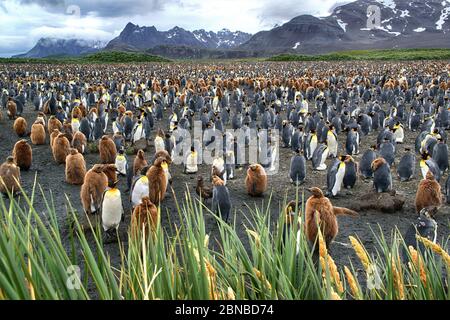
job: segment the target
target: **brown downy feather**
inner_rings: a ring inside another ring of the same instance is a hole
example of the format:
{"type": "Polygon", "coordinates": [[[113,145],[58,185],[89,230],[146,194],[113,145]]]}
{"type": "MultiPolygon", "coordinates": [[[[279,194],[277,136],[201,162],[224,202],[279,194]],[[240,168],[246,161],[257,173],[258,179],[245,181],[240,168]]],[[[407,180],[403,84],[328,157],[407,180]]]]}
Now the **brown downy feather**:
{"type": "Polygon", "coordinates": [[[10,156],[0,167],[0,192],[5,194],[9,193],[13,194],[17,193],[20,189],[20,168],[16,164],[12,156],[10,156]]]}
{"type": "Polygon", "coordinates": [[[149,198],[151,202],[157,205],[164,199],[167,187],[166,176],[164,170],[161,165],[165,162],[165,158],[160,157],[156,159],[153,165],[148,170],[146,175],[149,181],[149,198]]]}
{"type": "Polygon", "coordinates": [[[84,179],[86,172],[86,164],[83,155],[76,150],[72,148],[69,154],[66,158],[65,175],[67,183],[75,185],[83,185],[84,179]]]}
{"type": "Polygon", "coordinates": [[[267,189],[267,176],[265,171],[263,167],[259,164],[251,165],[247,171],[247,175],[245,181],[246,186],[248,194],[252,196],[261,196],[267,189]]]}
{"type": "Polygon", "coordinates": [[[13,127],[16,134],[20,137],[22,137],[26,135],[27,131],[27,121],[22,117],[18,117],[14,122],[14,123],[13,127]]]}
{"type": "Polygon", "coordinates": [[[415,205],[417,214],[424,208],[433,206],[439,208],[442,204],[442,200],[441,187],[439,183],[435,179],[433,174],[430,169],[427,173],[426,178],[422,180],[419,184],[418,189],[416,194],[415,205]]]}
{"type": "Polygon", "coordinates": [[[312,244],[316,241],[318,233],[318,226],[319,226],[326,242],[327,247],[329,246],[336,236],[338,232],[338,222],[335,215],[346,215],[357,216],[358,214],[351,210],[333,206],[331,202],[323,193],[319,188],[311,188],[309,191],[313,194],[307,201],[305,207],[305,232],[308,239],[312,244]]]}
{"type": "Polygon", "coordinates": [[[22,139],[17,142],[14,146],[13,153],[13,158],[15,163],[19,166],[21,170],[27,171],[31,167],[32,161],[32,149],[30,145],[28,144],[26,140],[22,139]]]}

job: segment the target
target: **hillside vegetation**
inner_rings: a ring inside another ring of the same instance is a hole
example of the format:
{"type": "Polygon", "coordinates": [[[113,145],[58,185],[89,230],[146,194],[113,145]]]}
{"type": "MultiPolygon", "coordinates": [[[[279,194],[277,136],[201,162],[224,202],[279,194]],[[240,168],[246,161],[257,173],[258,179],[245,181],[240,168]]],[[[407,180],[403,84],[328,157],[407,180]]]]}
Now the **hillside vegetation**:
{"type": "Polygon", "coordinates": [[[133,63],[156,62],[169,62],[171,60],[158,56],[142,53],[111,51],[105,51],[79,57],[54,56],[43,58],[0,58],[0,63],[74,63],[133,63]]]}
{"type": "Polygon", "coordinates": [[[318,55],[307,55],[283,54],[274,56],[267,59],[269,61],[337,61],[341,60],[345,61],[350,60],[378,60],[382,61],[389,60],[441,60],[450,59],[450,49],[385,49],[383,50],[359,50],[336,52],[318,55]]]}

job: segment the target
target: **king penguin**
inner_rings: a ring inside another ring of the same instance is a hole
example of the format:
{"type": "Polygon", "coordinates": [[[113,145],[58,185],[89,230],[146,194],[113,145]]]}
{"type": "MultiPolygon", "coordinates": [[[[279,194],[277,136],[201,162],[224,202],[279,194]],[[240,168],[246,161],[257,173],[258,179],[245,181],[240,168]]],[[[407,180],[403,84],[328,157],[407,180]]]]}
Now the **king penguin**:
{"type": "Polygon", "coordinates": [[[449,167],[449,158],[448,147],[446,143],[444,142],[443,138],[440,137],[437,144],[433,147],[432,159],[435,161],[439,168],[440,172],[441,176],[442,175],[446,172],[449,167]]]}
{"type": "Polygon", "coordinates": [[[127,174],[128,168],[128,163],[127,158],[124,151],[123,146],[120,150],[119,148],[118,154],[116,156],[115,163],[116,169],[119,175],[124,176],[128,175],[127,174]]]}
{"type": "Polygon", "coordinates": [[[406,154],[404,154],[400,160],[400,161],[397,168],[397,173],[401,182],[409,181],[410,180],[414,177],[415,173],[416,159],[415,154],[411,152],[409,148],[405,148],[406,154]]]}
{"type": "Polygon", "coordinates": [[[289,175],[291,183],[298,185],[303,183],[306,177],[306,160],[302,153],[298,149],[297,152],[291,159],[290,167],[290,171],[289,175]]]}
{"type": "Polygon", "coordinates": [[[385,140],[385,141],[381,143],[379,152],[381,157],[382,157],[386,160],[390,167],[391,166],[392,166],[395,160],[395,154],[396,150],[395,149],[395,145],[388,140],[385,140]]]}
{"type": "Polygon", "coordinates": [[[361,158],[360,163],[360,172],[364,179],[372,178],[373,176],[372,164],[373,162],[377,157],[376,151],[376,146],[372,146],[367,150],[365,151],[361,158]]]}
{"type": "Polygon", "coordinates": [[[333,164],[328,170],[327,175],[327,190],[328,188],[327,196],[334,197],[340,192],[344,177],[346,164],[345,165],[346,156],[340,156],[333,164]]]}
{"type": "Polygon", "coordinates": [[[318,138],[315,132],[315,130],[311,130],[305,142],[306,159],[309,160],[312,158],[315,151],[318,145],[318,138]]]}
{"type": "Polygon", "coordinates": [[[322,143],[316,148],[312,157],[313,170],[322,171],[326,170],[327,166],[326,166],[325,162],[328,157],[329,153],[329,149],[325,143],[322,143]]]}
{"type": "Polygon", "coordinates": [[[374,173],[374,178],[373,182],[374,188],[377,193],[387,192],[392,190],[392,177],[389,165],[384,158],[376,158],[372,164],[372,169],[374,173]]]}
{"type": "Polygon", "coordinates": [[[429,154],[425,152],[425,153],[422,154],[422,157],[419,164],[423,178],[424,179],[425,179],[428,171],[431,170],[436,180],[439,182],[441,178],[441,175],[439,167],[435,161],[431,158],[429,154]]]}
{"type": "Polygon", "coordinates": [[[404,140],[404,131],[403,126],[400,122],[396,122],[396,123],[393,128],[393,135],[395,143],[401,144],[404,140]]]}
{"type": "Polygon", "coordinates": [[[105,232],[105,242],[107,243],[114,239],[115,232],[116,232],[123,217],[123,209],[120,190],[116,186],[118,181],[116,181],[111,188],[108,189],[104,192],[102,202],[102,225],[105,232]]]}
{"type": "Polygon", "coordinates": [[[347,156],[345,162],[345,172],[343,180],[343,184],[344,188],[349,189],[353,188],[355,186],[357,178],[358,166],[353,157],[349,156],[347,156]]]}
{"type": "Polygon", "coordinates": [[[330,157],[335,158],[337,157],[338,147],[338,141],[336,131],[333,125],[330,125],[328,130],[326,139],[327,145],[329,149],[329,155],[330,157]]]}
{"type": "Polygon", "coordinates": [[[351,155],[355,155],[359,154],[359,135],[358,130],[355,126],[354,128],[348,130],[346,142],[346,150],[347,154],[351,155]]]}

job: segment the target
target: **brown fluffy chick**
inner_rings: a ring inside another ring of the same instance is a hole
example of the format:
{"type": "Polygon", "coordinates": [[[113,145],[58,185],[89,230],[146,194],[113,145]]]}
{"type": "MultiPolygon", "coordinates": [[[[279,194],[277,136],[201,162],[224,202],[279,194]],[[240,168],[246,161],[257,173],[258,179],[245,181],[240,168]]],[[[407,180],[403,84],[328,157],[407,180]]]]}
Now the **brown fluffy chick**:
{"type": "Polygon", "coordinates": [[[304,225],[307,238],[312,244],[316,241],[318,233],[318,225],[320,228],[328,248],[338,233],[338,222],[336,216],[339,215],[343,215],[358,216],[357,212],[344,208],[338,207],[334,207],[329,199],[325,197],[321,189],[315,187],[308,190],[312,193],[312,196],[307,200],[305,208],[305,223],[304,225]]]}
{"type": "Polygon", "coordinates": [[[208,187],[205,187],[204,184],[204,180],[202,176],[198,176],[197,179],[196,193],[200,196],[202,200],[204,200],[212,198],[213,191],[213,187],[212,186],[208,187]]]}
{"type": "Polygon", "coordinates": [[[151,230],[153,234],[156,232],[158,221],[158,210],[156,206],[151,202],[149,197],[142,197],[141,202],[133,211],[131,222],[131,226],[132,236],[136,237],[142,230],[147,238],[151,230]]]}

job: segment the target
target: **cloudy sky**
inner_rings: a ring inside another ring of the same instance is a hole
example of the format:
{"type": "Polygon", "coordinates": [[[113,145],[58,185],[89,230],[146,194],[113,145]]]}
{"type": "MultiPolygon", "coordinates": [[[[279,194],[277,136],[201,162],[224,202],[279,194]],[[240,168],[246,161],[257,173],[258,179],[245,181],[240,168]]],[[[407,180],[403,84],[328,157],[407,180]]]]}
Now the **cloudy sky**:
{"type": "Polygon", "coordinates": [[[298,15],[307,13],[319,16],[326,16],[336,5],[351,1],[321,0],[283,0],[282,2],[270,0],[126,0],[122,1],[106,0],[0,0],[0,56],[9,56],[27,51],[32,48],[38,39],[42,37],[73,38],[108,41],[117,36],[128,22],[148,26],[154,25],[158,30],[168,30],[176,25],[188,30],[203,29],[215,31],[225,28],[253,33],[270,28],[277,24],[281,24],[298,15]]]}

